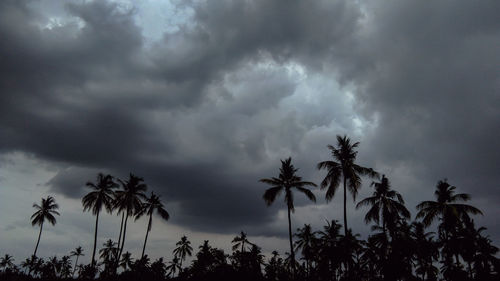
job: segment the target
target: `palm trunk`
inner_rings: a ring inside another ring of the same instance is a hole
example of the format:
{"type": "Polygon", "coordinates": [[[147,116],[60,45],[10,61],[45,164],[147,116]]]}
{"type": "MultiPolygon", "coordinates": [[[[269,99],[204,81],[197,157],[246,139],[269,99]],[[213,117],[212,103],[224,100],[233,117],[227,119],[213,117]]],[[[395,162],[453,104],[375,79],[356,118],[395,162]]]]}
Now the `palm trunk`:
{"type": "Polygon", "coordinates": [[[91,265],[94,266],[95,264],[95,251],[97,244],[97,228],[99,224],[99,212],[98,210],[95,219],[95,223],[94,240],[94,250],[92,252],[92,261],[91,265]]]}
{"type": "Polygon", "coordinates": [[[344,227],[345,237],[347,237],[347,232],[348,228],[347,223],[346,204],[346,178],[344,175],[343,181],[344,195],[343,199],[344,203],[344,222],[344,227]]]}
{"type": "MultiPolygon", "coordinates": [[[[119,244],[117,244],[119,248],[120,246],[122,235],[123,228],[124,218],[125,214],[123,212],[122,215],[120,227],[120,229],[118,243],[119,244]]],[[[118,256],[117,259],[119,258],[118,256]]]]}
{"type": "Polygon", "coordinates": [[[125,217],[123,232],[122,243],[121,248],[119,244],[120,251],[119,249],[118,259],[116,260],[119,260],[121,256],[124,247],[126,232],[126,228],[129,215],[128,214],[128,210],[127,208],[127,213],[125,217]]]}
{"type": "Polygon", "coordinates": [[[77,254],[76,259],[73,272],[72,275],[73,279],[74,278],[74,274],[75,274],[77,267],[77,266],[79,255],[78,256],[77,254]]]}
{"type": "Polygon", "coordinates": [[[38,248],[41,236],[43,225],[43,221],[40,226],[40,229],[38,238],[36,246],[34,252],[33,256],[37,257],[36,256],[36,253],[38,248]]]}
{"type": "Polygon", "coordinates": [[[147,230],[144,243],[142,252],[141,256],[141,260],[144,256],[144,254],[147,241],[149,232],[151,228],[152,220],[152,214],[151,212],[149,219],[147,230]]]}
{"type": "Polygon", "coordinates": [[[288,214],[289,232],[289,237],[291,256],[291,262],[292,278],[294,278],[295,274],[295,257],[293,248],[292,237],[291,219],[290,212],[290,207],[288,207],[288,214]]]}

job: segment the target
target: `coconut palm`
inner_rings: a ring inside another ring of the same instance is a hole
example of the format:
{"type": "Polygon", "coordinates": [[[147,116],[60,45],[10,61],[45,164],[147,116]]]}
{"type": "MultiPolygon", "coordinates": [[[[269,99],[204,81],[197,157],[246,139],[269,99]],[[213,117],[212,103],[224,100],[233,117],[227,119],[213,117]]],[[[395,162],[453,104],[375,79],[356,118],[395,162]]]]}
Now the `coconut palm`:
{"type": "Polygon", "coordinates": [[[177,272],[179,272],[182,270],[179,262],[179,258],[175,256],[172,261],[168,262],[168,266],[165,268],[168,272],[167,276],[173,278],[177,272]]]}
{"type": "Polygon", "coordinates": [[[134,262],[132,258],[131,257],[131,253],[127,251],[128,252],[123,253],[119,264],[125,271],[129,268],[131,268],[131,267],[134,262]]]}
{"type": "Polygon", "coordinates": [[[469,218],[468,214],[483,214],[480,210],[470,205],[459,203],[457,202],[465,202],[470,200],[470,195],[465,193],[455,194],[456,187],[449,184],[446,179],[439,181],[436,187],[437,188],[435,192],[436,201],[424,201],[417,205],[418,212],[416,218],[423,218],[422,222],[426,228],[437,218],[440,218],[444,226],[447,228],[454,226],[461,217],[469,218]]]}
{"type": "Polygon", "coordinates": [[[242,253],[245,252],[245,244],[247,244],[251,246],[254,245],[254,244],[248,241],[247,236],[245,232],[241,231],[241,232],[240,236],[236,236],[232,241],[233,245],[232,250],[235,251],[239,248],[241,247],[241,251],[242,253]]]}
{"type": "Polygon", "coordinates": [[[144,179],[141,177],[136,176],[131,173],[129,175],[129,179],[124,181],[125,180],[118,179],[123,189],[116,192],[116,203],[115,207],[118,212],[125,212],[125,219],[123,227],[123,234],[121,242],[122,244],[118,246],[119,250],[116,263],[121,255],[124,247],[126,234],[127,222],[129,217],[137,214],[142,208],[142,200],[146,199],[145,191],[147,190],[147,185],[143,183],[144,179]]]}
{"type": "Polygon", "coordinates": [[[314,183],[306,181],[302,181],[302,177],[296,175],[297,169],[291,163],[291,157],[285,160],[281,160],[282,163],[279,176],[277,177],[261,179],[260,182],[270,185],[272,186],[264,192],[263,199],[269,207],[274,202],[278,195],[284,191],[285,195],[285,203],[287,204],[288,216],[289,236],[291,265],[292,273],[293,275],[295,272],[295,259],[292,239],[291,212],[294,213],[293,189],[305,194],[311,201],[316,202],[316,199],[314,195],[306,186],[317,186],[314,183]]]}
{"type": "Polygon", "coordinates": [[[95,265],[95,257],[97,238],[99,215],[103,207],[109,212],[112,212],[113,208],[113,199],[114,193],[113,189],[117,187],[117,185],[114,181],[112,175],[105,175],[101,173],[97,174],[97,179],[96,183],[88,182],[85,185],[93,190],[82,198],[82,203],[85,211],[92,210],[92,214],[96,216],[95,230],[94,237],[94,242],[91,265],[95,265]]]}
{"type": "Polygon", "coordinates": [[[39,235],[33,255],[35,256],[38,248],[43,227],[45,220],[47,220],[50,224],[55,225],[56,223],[56,219],[53,215],[60,215],[58,211],[56,211],[59,207],[54,198],[49,195],[46,199],[42,198],[41,205],[34,203],[33,207],[37,210],[31,217],[32,226],[39,225],[40,227],[39,235]]]}
{"type": "Polygon", "coordinates": [[[376,222],[378,224],[382,219],[382,228],[385,233],[387,225],[389,222],[393,228],[393,222],[397,222],[397,218],[402,217],[408,219],[410,218],[410,213],[404,205],[404,201],[401,194],[391,189],[389,181],[383,174],[381,182],[373,182],[372,185],[376,188],[371,197],[365,198],[356,205],[356,209],[362,206],[371,206],[365,217],[365,223],[372,221],[376,222]]]}
{"type": "Polygon", "coordinates": [[[176,243],[177,248],[174,249],[173,253],[175,257],[179,257],[180,259],[180,267],[182,267],[182,263],[186,258],[186,256],[192,256],[192,252],[193,248],[191,247],[191,243],[187,238],[185,235],[181,237],[181,240],[176,243]]]}
{"type": "Polygon", "coordinates": [[[312,231],[310,224],[305,224],[303,228],[297,229],[297,234],[294,235],[299,239],[295,243],[296,250],[301,250],[302,257],[306,260],[306,271],[309,277],[311,269],[311,262],[314,251],[314,247],[316,243],[317,238],[316,237],[316,232],[312,231]]]}
{"type": "Polygon", "coordinates": [[[76,271],[79,257],[82,256],[84,256],[82,247],[80,246],[79,246],[74,250],[70,252],[70,256],[76,256],[75,264],[74,267],[72,275],[74,278],[74,275],[76,271]]]}
{"type": "Polygon", "coordinates": [[[99,250],[100,257],[103,261],[106,264],[113,260],[116,256],[116,253],[118,249],[117,247],[117,243],[112,241],[113,240],[109,239],[103,244],[103,248],[99,250]]]}
{"type": "Polygon", "coordinates": [[[4,271],[8,271],[7,270],[15,267],[14,263],[14,259],[11,255],[7,254],[5,254],[4,257],[0,258],[0,269],[1,267],[4,271]]]}
{"type": "Polygon", "coordinates": [[[150,197],[145,200],[142,207],[136,215],[136,220],[145,214],[149,216],[146,234],[142,251],[141,258],[144,256],[145,249],[149,233],[151,229],[152,225],[152,217],[155,212],[164,220],[167,221],[170,217],[169,213],[164,209],[164,206],[160,199],[160,197],[152,192],[151,193],[150,197]]]}
{"type": "Polygon", "coordinates": [[[327,188],[326,197],[327,202],[333,198],[342,179],[343,182],[343,187],[344,195],[343,199],[344,205],[344,233],[346,237],[348,230],[347,221],[346,201],[347,195],[347,189],[349,189],[354,201],[361,186],[361,176],[367,175],[373,178],[379,176],[373,169],[364,167],[354,163],[358,152],[354,150],[358,147],[359,142],[351,143],[351,139],[346,136],[337,135],[337,147],[330,145],[327,146],[330,150],[335,161],[324,161],[317,164],[317,169],[326,169],[328,172],[326,176],[321,183],[321,189],[327,188]]]}

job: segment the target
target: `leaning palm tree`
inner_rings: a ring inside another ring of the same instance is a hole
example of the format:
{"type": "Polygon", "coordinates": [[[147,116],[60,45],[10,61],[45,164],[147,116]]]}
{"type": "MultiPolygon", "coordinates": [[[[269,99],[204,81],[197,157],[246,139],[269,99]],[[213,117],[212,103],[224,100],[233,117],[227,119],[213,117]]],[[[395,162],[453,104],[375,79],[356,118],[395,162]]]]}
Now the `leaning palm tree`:
{"type": "Polygon", "coordinates": [[[371,197],[365,198],[356,205],[356,209],[362,206],[371,206],[365,217],[365,223],[372,221],[378,224],[382,219],[382,227],[385,234],[388,222],[390,226],[394,226],[393,222],[397,222],[397,218],[402,217],[408,219],[410,218],[410,213],[404,205],[404,201],[401,194],[391,189],[389,181],[383,174],[381,182],[373,182],[372,185],[376,188],[371,197]]]}
{"type": "Polygon", "coordinates": [[[438,182],[435,193],[436,201],[424,201],[417,205],[418,212],[416,218],[423,218],[422,222],[426,228],[437,218],[440,218],[445,227],[448,227],[455,224],[461,217],[469,218],[468,214],[483,214],[480,210],[470,205],[459,203],[457,202],[464,202],[470,200],[470,195],[465,193],[455,194],[456,187],[449,184],[446,179],[438,182]]]}
{"type": "Polygon", "coordinates": [[[351,140],[346,136],[337,135],[337,147],[330,145],[327,146],[330,150],[335,161],[324,161],[317,164],[317,169],[326,169],[328,172],[326,176],[321,183],[321,189],[328,187],[326,194],[326,200],[329,201],[333,198],[340,184],[341,180],[343,181],[343,189],[344,193],[343,197],[344,207],[344,232],[346,237],[348,232],[346,204],[347,190],[348,188],[355,201],[359,188],[361,187],[361,176],[367,175],[373,178],[379,176],[373,169],[364,167],[354,163],[358,152],[354,150],[358,147],[359,142],[351,143],[351,140]]]}
{"type": "Polygon", "coordinates": [[[302,177],[296,175],[297,169],[291,163],[291,157],[285,160],[281,160],[280,176],[262,179],[259,181],[272,186],[264,192],[263,198],[267,205],[269,206],[275,201],[276,197],[284,191],[285,193],[284,199],[286,204],[287,204],[288,216],[289,236],[291,265],[292,274],[295,275],[295,259],[292,239],[291,212],[294,213],[293,190],[294,189],[305,194],[311,201],[316,202],[316,199],[314,195],[306,186],[317,186],[312,182],[302,181],[302,177]]]}
{"type": "Polygon", "coordinates": [[[36,254],[40,240],[40,239],[44,223],[46,219],[50,224],[55,225],[56,223],[56,219],[53,215],[61,215],[56,211],[59,207],[54,198],[49,195],[46,199],[42,198],[41,205],[34,203],[33,206],[37,211],[31,216],[32,226],[39,225],[40,229],[38,238],[34,252],[33,256],[36,256],[36,254]]]}
{"type": "Polygon", "coordinates": [[[143,258],[148,237],[150,231],[152,226],[152,217],[154,212],[160,215],[160,217],[166,221],[170,218],[169,214],[164,208],[164,206],[160,199],[160,197],[152,192],[151,193],[150,197],[145,200],[142,207],[136,215],[136,220],[145,214],[147,214],[149,217],[146,234],[142,251],[141,258],[143,258]]]}
{"type": "Polygon", "coordinates": [[[137,214],[142,208],[142,200],[146,199],[145,191],[147,190],[147,185],[143,183],[144,179],[142,177],[138,177],[130,173],[129,175],[129,179],[124,181],[125,180],[118,179],[118,180],[122,186],[123,190],[117,190],[116,195],[115,207],[118,212],[125,212],[125,219],[123,229],[123,235],[121,241],[121,245],[118,245],[119,250],[118,255],[116,259],[116,263],[118,264],[118,260],[122,253],[124,248],[126,232],[127,223],[129,216],[133,216],[137,214]]]}
{"type": "Polygon", "coordinates": [[[113,199],[114,193],[113,189],[117,187],[117,185],[114,181],[112,175],[105,175],[100,172],[97,176],[97,181],[95,184],[91,182],[87,182],[85,185],[93,190],[82,198],[82,203],[85,211],[92,210],[92,212],[96,217],[95,229],[94,238],[94,242],[91,265],[94,266],[95,264],[95,258],[97,238],[99,215],[103,207],[109,212],[111,212],[113,208],[113,199]]]}
{"type": "Polygon", "coordinates": [[[182,267],[182,263],[186,258],[186,256],[192,256],[192,252],[193,248],[191,247],[191,243],[187,238],[185,235],[181,237],[181,240],[176,243],[177,249],[176,247],[173,251],[174,256],[180,258],[180,267],[182,267]]]}
{"type": "Polygon", "coordinates": [[[251,246],[254,245],[253,243],[249,242],[249,241],[245,232],[241,231],[241,235],[234,238],[231,243],[233,243],[234,244],[232,248],[233,251],[235,251],[239,248],[241,247],[241,252],[245,252],[245,244],[247,244],[251,246]]]}
{"type": "Polygon", "coordinates": [[[79,257],[82,256],[84,256],[83,252],[83,248],[80,246],[79,246],[74,250],[70,252],[70,256],[76,256],[76,258],[74,268],[72,274],[73,278],[76,271],[79,257]]]}

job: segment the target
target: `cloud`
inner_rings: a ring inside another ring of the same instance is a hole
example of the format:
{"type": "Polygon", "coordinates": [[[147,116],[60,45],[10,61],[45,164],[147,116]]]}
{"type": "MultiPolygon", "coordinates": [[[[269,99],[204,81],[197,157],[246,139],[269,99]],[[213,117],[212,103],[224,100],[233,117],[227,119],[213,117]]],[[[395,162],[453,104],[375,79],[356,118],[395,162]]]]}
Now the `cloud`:
{"type": "MultiPolygon", "coordinates": [[[[276,224],[279,203],[267,209],[261,198],[266,187],[256,181],[278,174],[279,160],[291,155],[303,178],[319,181],[324,174],[315,170],[315,164],[330,157],[325,145],[334,143],[335,134],[347,134],[361,142],[359,160],[361,164],[374,167],[387,174],[412,204],[431,197],[436,181],[445,177],[462,192],[470,192],[490,212],[498,212],[496,189],[499,151],[492,143],[500,137],[494,128],[500,119],[498,41],[499,22],[493,8],[481,3],[447,1],[432,5],[402,1],[375,3],[360,1],[262,1],[187,2],[176,8],[192,11],[174,28],[168,27],[162,37],[146,38],[150,32],[158,35],[158,30],[144,30],[140,7],[101,1],[43,7],[14,1],[3,1],[0,5],[0,37],[9,39],[0,42],[0,152],[22,151],[58,167],[58,173],[47,183],[53,191],[71,198],[81,198],[84,182],[93,180],[99,170],[124,178],[130,171],[145,178],[147,184],[175,209],[171,210],[173,223],[201,231],[226,233],[276,224]]],[[[297,205],[313,215],[308,201],[297,196],[297,205]]],[[[276,235],[276,231],[271,228],[257,231],[259,235],[276,235]]],[[[371,191],[364,186],[361,197],[371,191]]]]}

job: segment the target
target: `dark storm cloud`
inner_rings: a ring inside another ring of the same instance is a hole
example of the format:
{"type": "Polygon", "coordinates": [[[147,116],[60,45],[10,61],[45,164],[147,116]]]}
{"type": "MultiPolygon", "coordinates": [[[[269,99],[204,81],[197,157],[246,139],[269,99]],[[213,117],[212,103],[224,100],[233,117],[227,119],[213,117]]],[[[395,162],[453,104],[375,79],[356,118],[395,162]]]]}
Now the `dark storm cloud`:
{"type": "MultiPolygon", "coordinates": [[[[362,162],[373,165],[403,167],[425,187],[425,197],[419,186],[404,187],[405,196],[419,200],[430,199],[436,180],[446,177],[461,190],[482,198],[493,193],[492,199],[482,201],[486,209],[499,212],[493,205],[499,199],[493,183],[498,182],[498,149],[494,144],[498,137],[500,72],[498,4],[446,1],[431,5],[422,2],[388,1],[376,3],[359,3],[352,1],[211,1],[193,4],[194,14],[190,22],[180,26],[178,32],[166,33],[162,39],[146,46],[141,29],[134,21],[136,11],[103,1],[65,5],[67,22],[46,29],[47,15],[29,8],[20,1],[1,1],[0,6],[0,37],[8,39],[0,41],[0,152],[23,151],[64,167],[48,183],[54,191],[69,197],[81,197],[85,181],[94,180],[96,171],[106,171],[125,178],[129,171],[144,177],[150,186],[177,207],[172,218],[174,223],[207,231],[232,232],[273,222],[281,200],[271,208],[265,208],[261,196],[264,188],[257,179],[276,175],[280,158],[292,155],[305,179],[318,178],[313,164],[330,156],[324,146],[333,142],[333,135],[354,132],[353,118],[341,101],[324,95],[324,103],[308,105],[290,98],[298,88],[297,79],[283,72],[288,63],[299,63],[309,75],[320,74],[334,80],[334,72],[345,85],[352,84],[357,110],[370,122],[379,122],[374,131],[362,131],[355,139],[362,141],[362,162]],[[299,108],[295,111],[283,111],[282,102],[287,99],[299,108]],[[318,130],[332,125],[336,132],[318,130]]],[[[307,204],[298,198],[299,205],[307,204]]]]}

